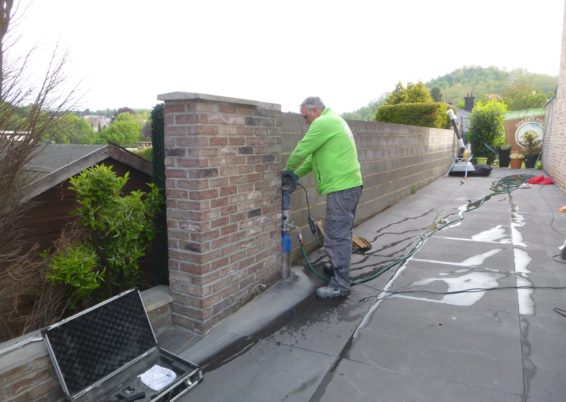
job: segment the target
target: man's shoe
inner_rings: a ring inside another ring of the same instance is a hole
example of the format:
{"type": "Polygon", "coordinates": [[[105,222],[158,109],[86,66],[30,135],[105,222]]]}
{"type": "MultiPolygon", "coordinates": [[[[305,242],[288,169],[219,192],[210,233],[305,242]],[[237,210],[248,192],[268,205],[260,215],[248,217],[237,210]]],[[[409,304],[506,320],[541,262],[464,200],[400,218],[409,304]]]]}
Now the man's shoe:
{"type": "Polygon", "coordinates": [[[331,299],[341,297],[345,297],[349,295],[350,294],[350,290],[344,289],[339,289],[339,288],[324,286],[326,287],[321,287],[316,289],[316,296],[322,299],[331,299]]]}

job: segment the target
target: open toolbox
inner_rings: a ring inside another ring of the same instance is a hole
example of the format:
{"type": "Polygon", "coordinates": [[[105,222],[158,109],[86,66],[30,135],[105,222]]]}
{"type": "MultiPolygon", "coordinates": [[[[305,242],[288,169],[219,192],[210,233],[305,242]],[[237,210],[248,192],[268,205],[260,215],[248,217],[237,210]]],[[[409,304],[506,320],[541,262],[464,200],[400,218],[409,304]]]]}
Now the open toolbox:
{"type": "Polygon", "coordinates": [[[48,327],[42,331],[49,354],[66,397],[70,401],[112,402],[147,401],[174,401],[198,384],[203,378],[201,369],[196,365],[162,348],[158,344],[141,299],[139,291],[132,289],[48,327]]]}

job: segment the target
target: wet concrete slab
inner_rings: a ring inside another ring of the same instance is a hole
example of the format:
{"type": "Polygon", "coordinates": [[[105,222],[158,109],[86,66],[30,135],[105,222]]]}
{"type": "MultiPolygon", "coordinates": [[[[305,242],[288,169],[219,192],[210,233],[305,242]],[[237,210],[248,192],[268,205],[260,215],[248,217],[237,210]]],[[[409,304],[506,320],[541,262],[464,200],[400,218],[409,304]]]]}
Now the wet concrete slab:
{"type": "Polygon", "coordinates": [[[369,366],[362,362],[345,359],[338,366],[333,373],[328,385],[320,392],[320,396],[314,400],[324,402],[365,402],[370,401],[381,402],[400,401],[423,402],[474,402],[481,401],[518,402],[523,401],[519,395],[495,391],[481,387],[475,387],[455,382],[450,382],[423,376],[397,371],[375,366],[369,366]]]}
{"type": "Polygon", "coordinates": [[[285,345],[278,345],[271,342],[260,341],[252,346],[243,353],[214,370],[205,372],[204,381],[192,390],[180,401],[203,402],[238,401],[254,402],[277,401],[308,401],[322,379],[333,364],[334,357],[304,349],[285,345]]]}
{"type": "Polygon", "coordinates": [[[521,321],[523,362],[525,386],[527,395],[545,400],[556,402],[565,400],[566,392],[566,368],[564,364],[566,360],[566,317],[556,316],[522,316],[521,321]]]}
{"type": "Polygon", "coordinates": [[[355,338],[347,355],[349,359],[375,366],[409,374],[413,374],[440,380],[459,383],[509,393],[521,393],[523,386],[519,318],[517,314],[487,309],[474,309],[405,299],[386,299],[375,313],[365,328],[360,329],[359,336],[355,338]]]}
{"type": "MultiPolygon", "coordinates": [[[[319,301],[311,295],[256,331],[238,332],[244,335],[239,342],[204,362],[205,380],[180,401],[424,401],[508,401],[553,402],[566,400],[566,318],[555,313],[554,308],[566,309],[566,290],[545,288],[566,286],[566,263],[558,255],[566,233],[566,215],[556,210],[566,204],[566,198],[557,187],[516,189],[509,194],[496,194],[474,207],[473,203],[493,193],[493,182],[518,172],[510,169],[495,169],[488,178],[441,178],[355,228],[354,233],[372,241],[372,250],[352,257],[352,276],[363,279],[385,266],[392,265],[380,277],[356,286],[348,299],[337,301],[319,301]],[[457,223],[437,231],[445,219],[458,219],[457,223]],[[393,295],[384,291],[415,290],[420,292],[393,295]],[[481,288],[479,292],[448,294],[470,288],[481,288]],[[538,288],[517,289],[518,285],[538,288]],[[462,214],[463,206],[470,210],[462,214]]],[[[310,255],[316,263],[325,260],[320,250],[310,255]]],[[[314,287],[324,283],[305,270],[314,287]]]]}

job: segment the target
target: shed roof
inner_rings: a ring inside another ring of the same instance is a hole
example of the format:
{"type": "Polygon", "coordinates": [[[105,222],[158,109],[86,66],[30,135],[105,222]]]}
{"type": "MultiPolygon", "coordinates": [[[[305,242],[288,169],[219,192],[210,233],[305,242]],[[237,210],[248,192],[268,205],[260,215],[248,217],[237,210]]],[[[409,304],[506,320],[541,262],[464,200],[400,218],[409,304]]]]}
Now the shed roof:
{"type": "Polygon", "coordinates": [[[33,180],[27,187],[25,200],[28,200],[61,183],[73,176],[107,159],[113,159],[151,176],[153,171],[151,163],[137,155],[130,152],[123,148],[112,144],[96,145],[70,144],[41,144],[34,155],[26,165],[25,170],[33,175],[33,180]]]}

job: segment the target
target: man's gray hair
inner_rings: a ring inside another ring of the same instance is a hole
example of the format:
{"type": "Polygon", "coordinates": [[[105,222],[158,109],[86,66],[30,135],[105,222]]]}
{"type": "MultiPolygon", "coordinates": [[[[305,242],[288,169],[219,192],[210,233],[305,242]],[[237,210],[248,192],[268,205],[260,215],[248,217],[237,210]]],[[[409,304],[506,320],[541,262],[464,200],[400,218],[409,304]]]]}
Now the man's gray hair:
{"type": "Polygon", "coordinates": [[[318,97],[308,97],[302,102],[300,106],[310,110],[311,109],[319,109],[324,110],[325,106],[321,99],[318,97]]]}

